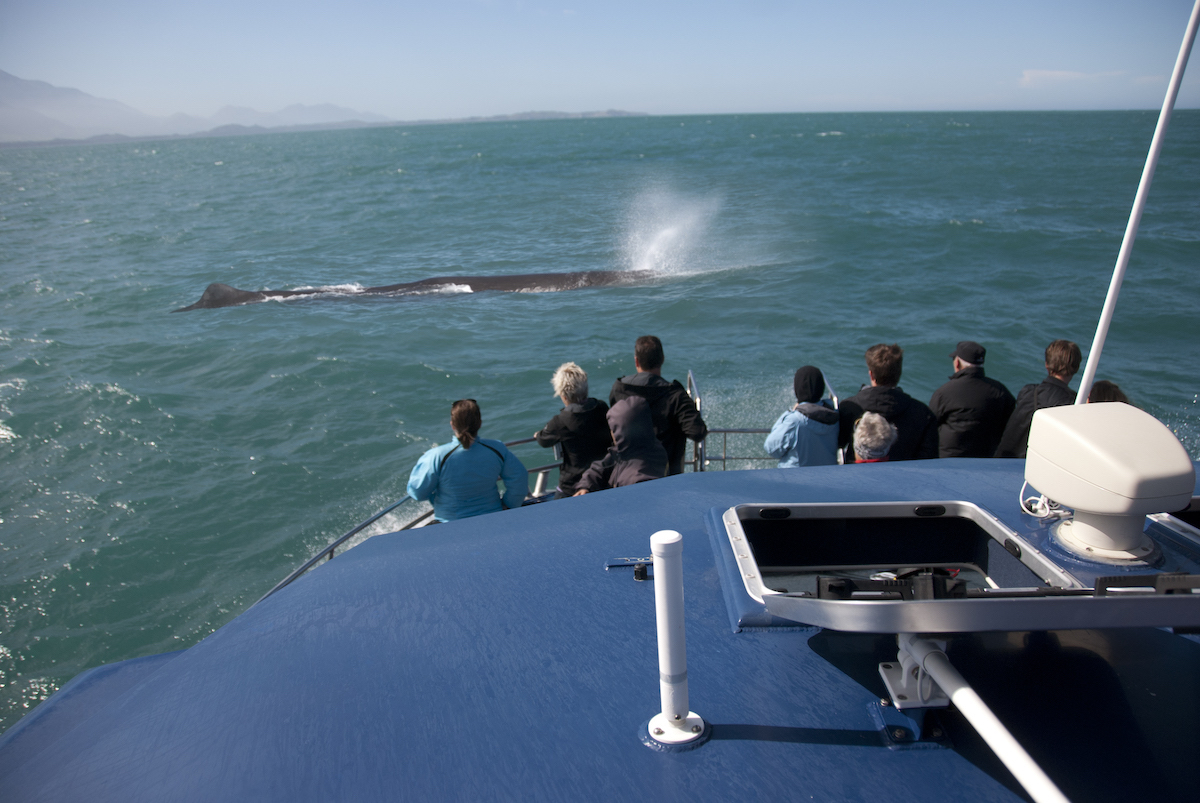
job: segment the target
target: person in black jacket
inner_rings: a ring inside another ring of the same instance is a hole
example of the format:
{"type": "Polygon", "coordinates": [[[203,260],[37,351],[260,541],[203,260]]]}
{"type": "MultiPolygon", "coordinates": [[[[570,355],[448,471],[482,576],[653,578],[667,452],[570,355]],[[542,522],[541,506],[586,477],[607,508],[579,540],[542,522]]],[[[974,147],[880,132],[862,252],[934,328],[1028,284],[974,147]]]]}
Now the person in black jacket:
{"type": "Polygon", "coordinates": [[[1014,409],[1016,399],[1003,384],[985,376],[983,365],[986,353],[984,347],[974,341],[961,341],[950,355],[953,361],[954,372],[948,381],[934,392],[929,405],[938,423],[939,457],[993,457],[1006,424],[1014,409]]]}
{"type": "Polygon", "coordinates": [[[1039,384],[1029,384],[1024,386],[1017,396],[1015,409],[1006,426],[995,455],[997,457],[1026,457],[1032,417],[1038,409],[1069,405],[1075,403],[1076,393],[1067,386],[1081,365],[1081,351],[1076,343],[1065,340],[1055,340],[1045,350],[1045,366],[1048,376],[1039,384]]]}
{"type": "Polygon", "coordinates": [[[656,435],[666,450],[668,457],[668,475],[680,474],[683,470],[683,460],[688,438],[700,443],[707,434],[707,428],[696,407],[683,386],[677,381],[668,382],[660,376],[664,357],[661,340],[654,336],[638,337],[635,346],[635,366],[638,373],[617,379],[610,393],[609,405],[614,406],[622,399],[637,396],[647,399],[656,435]]]}
{"type": "MultiPolygon", "coordinates": [[[[889,345],[880,343],[869,348],[865,355],[871,386],[863,388],[858,394],[842,401],[839,407],[839,448],[851,444],[855,425],[866,411],[878,413],[898,429],[898,438],[889,451],[889,461],[936,458],[938,454],[937,421],[927,406],[904,393],[898,386],[902,370],[903,350],[896,344],[889,345]]],[[[853,448],[846,451],[845,462],[854,462],[853,448]]]]}
{"type": "Polygon", "coordinates": [[[560,397],[565,407],[534,435],[539,445],[545,448],[560,444],[562,452],[562,463],[555,498],[574,495],[580,475],[594,462],[604,457],[613,442],[606,415],[610,408],[604,402],[588,397],[588,380],[586,372],[574,362],[566,362],[557,369],[551,381],[556,396],[560,397]]]}

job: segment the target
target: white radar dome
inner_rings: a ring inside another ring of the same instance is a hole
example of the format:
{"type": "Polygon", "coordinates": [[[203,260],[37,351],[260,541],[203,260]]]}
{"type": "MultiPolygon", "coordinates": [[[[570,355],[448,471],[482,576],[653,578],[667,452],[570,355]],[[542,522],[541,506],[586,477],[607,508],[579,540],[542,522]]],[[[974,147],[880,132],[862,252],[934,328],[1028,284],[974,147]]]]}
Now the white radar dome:
{"type": "Polygon", "coordinates": [[[1055,534],[1064,545],[1075,552],[1104,560],[1125,560],[1146,558],[1154,547],[1143,531],[1146,514],[1175,511],[1187,507],[1195,489],[1195,469],[1190,456],[1172,432],[1156,418],[1130,405],[1116,402],[1065,406],[1038,410],[1032,418],[1024,478],[1042,494],[1075,511],[1073,519],[1062,523],[1055,534]]]}

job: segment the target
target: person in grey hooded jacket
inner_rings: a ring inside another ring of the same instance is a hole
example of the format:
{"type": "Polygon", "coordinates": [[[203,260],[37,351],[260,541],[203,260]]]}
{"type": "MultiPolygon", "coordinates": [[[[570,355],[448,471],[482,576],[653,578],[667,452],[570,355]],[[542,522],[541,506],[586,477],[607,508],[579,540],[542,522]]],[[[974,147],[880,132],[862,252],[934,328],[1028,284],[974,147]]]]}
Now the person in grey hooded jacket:
{"type": "Polygon", "coordinates": [[[575,496],[605,489],[620,487],[666,476],[668,459],[666,450],[656,437],[649,406],[645,398],[634,396],[619,401],[606,413],[614,444],[603,458],[592,463],[577,482],[575,496]]]}
{"type": "Polygon", "coordinates": [[[830,404],[821,402],[826,388],[823,374],[817,367],[803,366],[794,374],[794,389],[797,403],[777,419],[765,441],[764,448],[770,456],[779,459],[779,468],[836,464],[839,423],[839,414],[830,404]]]}

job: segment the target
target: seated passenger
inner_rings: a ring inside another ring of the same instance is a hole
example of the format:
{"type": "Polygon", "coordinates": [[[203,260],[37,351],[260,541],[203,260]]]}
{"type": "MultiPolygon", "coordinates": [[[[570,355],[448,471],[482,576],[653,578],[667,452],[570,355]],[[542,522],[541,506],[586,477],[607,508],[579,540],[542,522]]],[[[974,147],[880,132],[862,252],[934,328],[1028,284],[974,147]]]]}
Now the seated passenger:
{"type": "Polygon", "coordinates": [[[609,407],[604,402],[588,397],[588,380],[586,372],[573,362],[566,362],[558,368],[551,381],[555,394],[561,398],[564,408],[533,436],[541,447],[549,447],[559,443],[562,451],[562,466],[555,498],[574,495],[579,477],[594,461],[602,459],[613,442],[606,418],[609,407]]]}
{"type": "Polygon", "coordinates": [[[583,474],[577,484],[576,496],[609,488],[620,487],[666,476],[668,459],[666,450],[655,435],[653,421],[647,401],[643,397],[633,396],[618,400],[606,415],[614,443],[603,459],[594,462],[583,474]]]}
{"type": "Polygon", "coordinates": [[[1131,404],[1130,400],[1116,384],[1110,381],[1104,380],[1097,380],[1093,385],[1088,397],[1088,403],[1105,402],[1122,402],[1127,404],[1131,404]]]}
{"type": "Polygon", "coordinates": [[[477,438],[481,424],[481,412],[475,399],[454,401],[451,413],[451,427],[456,440],[429,450],[421,457],[411,473],[407,487],[408,494],[418,500],[429,500],[433,504],[436,521],[444,522],[521,506],[528,493],[528,476],[524,465],[500,441],[477,438]],[[498,490],[497,483],[502,478],[506,489],[502,497],[498,490]]]}
{"type": "Polygon", "coordinates": [[[892,461],[937,458],[939,448],[937,419],[926,405],[909,396],[898,386],[902,373],[903,351],[898,345],[880,343],[869,348],[864,355],[871,384],[852,396],[842,400],[839,406],[840,427],[839,434],[839,446],[847,446],[846,462],[850,462],[853,455],[851,443],[854,425],[866,410],[880,414],[898,428],[899,437],[890,455],[892,461]]]}
{"type": "Polygon", "coordinates": [[[1081,351],[1076,343],[1059,339],[1049,344],[1045,351],[1044,359],[1047,376],[1040,384],[1026,384],[1018,394],[1014,410],[1006,425],[995,455],[997,457],[1026,457],[1029,436],[1033,415],[1037,410],[1074,404],[1077,395],[1068,384],[1079,369],[1081,362],[1081,351]]]}
{"type": "Polygon", "coordinates": [[[771,457],[779,459],[779,468],[804,466],[833,465],[837,463],[837,446],[839,415],[828,400],[822,401],[825,390],[823,373],[814,366],[803,366],[794,374],[795,405],[779,417],[765,441],[764,448],[771,457]]]}
{"type": "Polygon", "coordinates": [[[899,436],[897,427],[889,422],[880,414],[868,411],[854,424],[853,445],[857,463],[888,462],[888,455],[899,436]]]}

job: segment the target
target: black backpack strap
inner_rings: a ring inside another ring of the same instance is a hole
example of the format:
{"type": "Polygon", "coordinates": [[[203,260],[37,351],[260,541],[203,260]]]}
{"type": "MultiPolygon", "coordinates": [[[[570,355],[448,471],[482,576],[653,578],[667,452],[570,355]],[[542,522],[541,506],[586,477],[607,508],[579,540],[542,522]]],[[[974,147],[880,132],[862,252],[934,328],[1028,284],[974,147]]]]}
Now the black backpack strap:
{"type": "MultiPolygon", "coordinates": [[[[484,446],[499,457],[503,466],[504,461],[504,457],[499,450],[483,442],[479,439],[476,439],[475,443],[484,446]]],[[[457,445],[444,455],[439,465],[438,470],[440,472],[451,454],[460,447],[457,445]]]]}
{"type": "Polygon", "coordinates": [[[499,450],[485,443],[481,440],[477,440],[476,442],[492,451],[494,453],[500,458],[502,466],[504,462],[504,457],[499,450]]]}
{"type": "Polygon", "coordinates": [[[438,466],[439,475],[450,455],[459,448],[459,445],[454,445],[456,446],[444,455],[438,466]]]}

